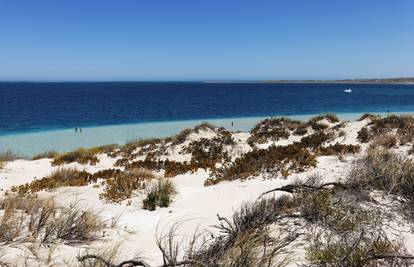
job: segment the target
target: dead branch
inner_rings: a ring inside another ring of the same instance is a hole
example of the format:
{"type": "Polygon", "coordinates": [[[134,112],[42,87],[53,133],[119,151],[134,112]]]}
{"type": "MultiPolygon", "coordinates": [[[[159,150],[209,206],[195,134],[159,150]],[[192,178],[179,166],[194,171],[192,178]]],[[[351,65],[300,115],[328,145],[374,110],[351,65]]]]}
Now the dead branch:
{"type": "Polygon", "coordinates": [[[296,191],[300,189],[308,189],[317,191],[318,190],[324,189],[329,186],[332,186],[337,187],[343,189],[349,189],[349,187],[344,184],[336,182],[329,182],[331,183],[326,183],[319,186],[315,186],[304,184],[291,184],[276,188],[265,192],[261,194],[258,198],[259,199],[265,195],[274,192],[278,191],[290,193],[294,193],[296,191]]]}

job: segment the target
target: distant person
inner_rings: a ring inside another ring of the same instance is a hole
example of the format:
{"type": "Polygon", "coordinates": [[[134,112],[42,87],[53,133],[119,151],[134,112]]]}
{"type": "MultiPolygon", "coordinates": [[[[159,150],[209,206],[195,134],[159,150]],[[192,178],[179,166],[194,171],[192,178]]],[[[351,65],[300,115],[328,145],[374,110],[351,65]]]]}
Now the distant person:
{"type": "Polygon", "coordinates": [[[76,126],[75,131],[76,133],[78,129],[78,128],[76,126]]]}
{"type": "Polygon", "coordinates": [[[234,125],[233,120],[231,123],[232,128],[234,125]]]}
{"type": "Polygon", "coordinates": [[[79,132],[82,132],[82,128],[78,129],[81,131],[79,132]]]}

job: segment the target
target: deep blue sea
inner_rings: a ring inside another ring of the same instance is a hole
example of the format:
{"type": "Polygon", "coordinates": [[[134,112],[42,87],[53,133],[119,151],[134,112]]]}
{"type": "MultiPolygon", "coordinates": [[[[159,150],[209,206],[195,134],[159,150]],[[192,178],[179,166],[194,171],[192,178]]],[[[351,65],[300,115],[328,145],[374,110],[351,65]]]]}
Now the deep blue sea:
{"type": "Polygon", "coordinates": [[[64,83],[0,83],[0,135],[4,134],[29,131],[131,123],[221,118],[231,118],[303,114],[317,114],[327,112],[344,113],[414,111],[414,85],[347,84],[313,84],[233,83],[163,82],[68,82],[64,83]],[[349,87],[354,91],[350,94],[344,93],[349,87]]]}
{"type": "Polygon", "coordinates": [[[265,117],[283,115],[292,116],[297,119],[306,119],[313,115],[329,112],[337,113],[341,119],[354,119],[364,112],[381,113],[403,113],[414,112],[414,85],[344,84],[320,84],[228,83],[167,82],[163,83],[135,82],[77,83],[0,83],[0,151],[11,150],[29,156],[48,150],[69,151],[79,147],[88,147],[114,143],[123,143],[133,139],[170,136],[185,128],[191,127],[204,121],[233,130],[249,130],[260,120],[265,117]],[[353,93],[344,93],[347,88],[352,88],[353,93]],[[74,130],[82,127],[82,132],[74,130]]]}

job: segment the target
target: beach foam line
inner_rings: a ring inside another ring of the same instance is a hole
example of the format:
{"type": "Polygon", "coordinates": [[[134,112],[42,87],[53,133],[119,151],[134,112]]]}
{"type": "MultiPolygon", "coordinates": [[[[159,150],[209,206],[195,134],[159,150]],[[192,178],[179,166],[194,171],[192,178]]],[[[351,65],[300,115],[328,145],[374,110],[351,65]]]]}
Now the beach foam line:
{"type": "MultiPolygon", "coordinates": [[[[184,129],[193,127],[203,122],[208,122],[216,126],[225,128],[234,131],[248,131],[255,126],[257,122],[271,116],[263,117],[232,118],[222,119],[211,119],[161,122],[152,122],[103,126],[86,127],[82,128],[82,132],[71,129],[52,130],[22,133],[9,134],[0,136],[0,151],[5,151],[10,150],[29,157],[46,151],[53,150],[60,152],[67,152],[82,147],[91,147],[109,144],[124,144],[129,141],[138,139],[157,138],[172,136],[184,129]]],[[[343,120],[354,120],[360,117],[363,113],[338,113],[338,117],[343,120]]],[[[309,114],[305,115],[294,115],[284,116],[298,120],[306,120],[319,114],[309,114]]],[[[384,115],[387,113],[374,113],[384,115]]],[[[272,116],[276,118],[282,116],[272,116]]],[[[407,112],[400,112],[405,114],[407,112]]]]}

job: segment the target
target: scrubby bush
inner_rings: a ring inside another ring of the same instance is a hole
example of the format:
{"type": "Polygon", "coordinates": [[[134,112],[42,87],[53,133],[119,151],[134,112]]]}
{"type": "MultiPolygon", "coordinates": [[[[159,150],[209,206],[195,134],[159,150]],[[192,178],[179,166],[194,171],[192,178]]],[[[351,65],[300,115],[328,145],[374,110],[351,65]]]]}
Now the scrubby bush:
{"type": "Polygon", "coordinates": [[[308,130],[307,129],[308,126],[306,124],[302,124],[296,128],[293,132],[293,134],[298,136],[302,136],[306,134],[307,134],[308,130]]]}
{"type": "Polygon", "coordinates": [[[363,114],[359,119],[358,117],[357,121],[361,121],[366,119],[373,120],[379,117],[378,115],[368,114],[370,113],[367,113],[363,114]]]}
{"type": "Polygon", "coordinates": [[[252,144],[257,143],[264,143],[268,141],[277,141],[280,139],[286,139],[290,136],[290,131],[294,131],[304,123],[283,117],[280,118],[276,118],[266,119],[258,123],[250,132],[251,135],[248,140],[248,143],[252,144]]]}
{"type": "Polygon", "coordinates": [[[81,164],[89,164],[94,165],[99,162],[99,160],[96,155],[96,151],[95,151],[88,149],[80,148],[76,150],[66,153],[61,154],[54,158],[53,162],[52,160],[52,165],[59,165],[67,163],[77,162],[81,164]]]}
{"type": "Polygon", "coordinates": [[[213,168],[216,164],[228,159],[227,152],[223,151],[225,145],[230,145],[234,144],[234,140],[229,132],[228,134],[216,137],[210,139],[202,138],[196,141],[192,141],[189,145],[184,152],[191,153],[192,157],[191,158],[190,165],[197,166],[197,168],[202,168],[206,169],[209,168],[213,168]]]}
{"type": "Polygon", "coordinates": [[[164,179],[159,179],[149,187],[148,192],[146,197],[143,201],[143,209],[151,210],[152,211],[159,207],[168,207],[172,201],[172,195],[176,193],[176,189],[174,183],[169,179],[164,179]]]}
{"type": "Polygon", "coordinates": [[[130,198],[135,190],[141,189],[145,188],[146,183],[154,178],[154,175],[150,172],[144,169],[139,169],[135,168],[133,169],[129,169],[121,174],[110,179],[106,179],[106,185],[104,191],[100,194],[100,198],[110,202],[114,202],[118,203],[126,199],[130,198]]]}
{"type": "Polygon", "coordinates": [[[331,141],[334,136],[334,134],[330,132],[331,133],[326,133],[322,131],[318,131],[310,135],[303,137],[302,136],[301,143],[304,147],[312,148],[313,149],[317,149],[326,142],[331,141]]]}
{"type": "Polygon", "coordinates": [[[243,179],[265,173],[273,175],[281,174],[286,176],[291,172],[301,172],[316,165],[316,157],[298,143],[285,146],[271,146],[267,149],[256,149],[245,154],[228,165],[222,168],[213,170],[213,172],[209,179],[205,180],[205,185],[215,184],[221,181],[228,180],[243,179]]]}
{"type": "Polygon", "coordinates": [[[56,158],[59,154],[58,152],[54,150],[49,150],[51,151],[47,151],[36,155],[32,157],[32,160],[36,160],[46,158],[56,158]]]}
{"type": "Polygon", "coordinates": [[[352,154],[359,153],[361,148],[360,147],[359,145],[348,145],[336,143],[336,144],[328,146],[329,147],[320,147],[318,153],[320,155],[325,155],[323,156],[332,155],[337,155],[352,154]]]}

